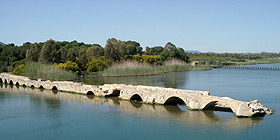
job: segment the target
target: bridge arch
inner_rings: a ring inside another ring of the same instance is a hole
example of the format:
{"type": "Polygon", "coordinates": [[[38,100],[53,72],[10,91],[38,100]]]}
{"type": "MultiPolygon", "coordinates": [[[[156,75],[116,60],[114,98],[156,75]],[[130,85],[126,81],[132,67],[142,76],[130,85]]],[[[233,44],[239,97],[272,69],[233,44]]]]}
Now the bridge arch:
{"type": "Polygon", "coordinates": [[[33,85],[29,86],[33,89],[36,87],[33,85]]]}
{"type": "Polygon", "coordinates": [[[116,89],[114,90],[113,90],[112,94],[108,95],[105,95],[105,97],[119,97],[120,95],[120,93],[121,91],[117,89],[116,89]]]}
{"type": "Polygon", "coordinates": [[[203,109],[203,110],[207,110],[222,111],[229,112],[233,112],[232,108],[230,107],[221,107],[217,106],[217,102],[219,101],[212,101],[208,103],[208,105],[207,103],[203,109]]]}
{"type": "Polygon", "coordinates": [[[130,100],[143,101],[142,97],[138,94],[135,94],[131,96],[130,99],[130,100]]]}
{"type": "Polygon", "coordinates": [[[9,82],[9,85],[13,85],[13,81],[11,79],[9,82]]]}
{"type": "Polygon", "coordinates": [[[40,84],[39,89],[44,89],[43,85],[41,85],[40,84]]]}
{"type": "Polygon", "coordinates": [[[0,80],[0,84],[3,84],[3,81],[1,77],[0,80]]]}
{"type": "Polygon", "coordinates": [[[54,87],[53,85],[52,90],[58,90],[58,89],[55,85],[54,87]]]}
{"type": "Polygon", "coordinates": [[[182,105],[186,105],[186,104],[181,98],[174,96],[170,97],[164,102],[164,105],[178,105],[176,104],[182,105]]]}
{"type": "Polygon", "coordinates": [[[93,95],[95,94],[91,91],[89,91],[85,94],[88,95],[93,95]]]}
{"type": "Polygon", "coordinates": [[[20,85],[19,86],[19,82],[15,82],[17,83],[15,85],[18,89],[20,85]]]}
{"type": "Polygon", "coordinates": [[[8,84],[7,80],[5,78],[4,83],[4,84],[8,84]]]}

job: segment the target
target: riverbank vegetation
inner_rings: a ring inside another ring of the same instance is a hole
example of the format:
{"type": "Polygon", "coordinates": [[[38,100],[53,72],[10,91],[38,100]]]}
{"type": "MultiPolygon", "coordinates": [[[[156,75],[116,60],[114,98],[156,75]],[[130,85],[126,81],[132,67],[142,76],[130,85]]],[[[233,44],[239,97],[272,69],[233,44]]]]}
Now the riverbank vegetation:
{"type": "Polygon", "coordinates": [[[107,69],[101,72],[102,75],[105,76],[136,76],[153,75],[165,73],[170,72],[182,71],[191,70],[208,70],[212,68],[209,66],[192,66],[181,60],[176,59],[172,59],[170,60],[165,61],[163,65],[154,65],[132,61],[126,61],[114,64],[107,69]]]}
{"type": "Polygon", "coordinates": [[[74,80],[78,77],[73,73],[69,72],[52,65],[37,63],[39,62],[34,62],[30,61],[25,64],[22,64],[17,67],[13,70],[12,74],[21,75],[28,77],[31,79],[35,79],[35,80],[39,79],[44,80],[53,80],[51,81],[58,80],[74,80]]]}
{"type": "Polygon", "coordinates": [[[26,42],[21,46],[17,46],[13,44],[0,45],[0,72],[12,72],[18,75],[24,75],[35,79],[66,80],[70,80],[77,76],[84,75],[120,76],[143,75],[151,75],[164,73],[168,72],[188,70],[202,70],[211,68],[211,66],[237,65],[267,63],[273,63],[280,62],[280,53],[214,53],[187,53],[181,48],[176,47],[176,45],[168,41],[165,46],[146,47],[143,49],[139,43],[135,41],[123,41],[113,38],[109,38],[104,48],[98,44],[87,44],[75,41],[69,42],[65,41],[61,42],[50,39],[45,42],[34,43],[26,42]],[[197,61],[194,67],[190,63],[193,61],[197,61]]]}

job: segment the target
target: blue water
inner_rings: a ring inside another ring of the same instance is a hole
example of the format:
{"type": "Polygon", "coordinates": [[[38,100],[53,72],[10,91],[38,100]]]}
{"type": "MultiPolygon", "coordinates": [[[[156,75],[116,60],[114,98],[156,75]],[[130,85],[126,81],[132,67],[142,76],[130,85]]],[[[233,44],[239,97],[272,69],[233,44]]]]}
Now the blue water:
{"type": "MultiPolygon", "coordinates": [[[[168,139],[270,139],[280,139],[279,133],[280,127],[280,71],[274,70],[215,69],[207,71],[191,71],[171,73],[155,76],[133,77],[124,77],[120,78],[113,77],[84,79],[84,83],[93,83],[97,84],[112,83],[140,84],[184,89],[201,90],[205,90],[210,91],[211,95],[220,96],[227,96],[232,98],[247,101],[258,99],[264,106],[272,108],[276,110],[273,115],[257,118],[236,118],[233,113],[212,111],[186,111],[184,107],[168,106],[156,106],[118,100],[114,98],[102,98],[78,95],[60,92],[55,94],[48,90],[41,91],[37,89],[33,90],[29,88],[19,88],[2,85],[0,89],[0,139],[6,140],[17,139],[168,139]]],[[[269,64],[261,66],[280,67],[280,64],[269,64]]]]}

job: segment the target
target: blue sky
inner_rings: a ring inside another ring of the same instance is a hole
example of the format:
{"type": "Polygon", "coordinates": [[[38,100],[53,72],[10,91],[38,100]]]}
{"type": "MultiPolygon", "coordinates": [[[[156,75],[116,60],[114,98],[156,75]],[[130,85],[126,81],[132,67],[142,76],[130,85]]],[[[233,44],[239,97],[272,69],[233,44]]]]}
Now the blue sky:
{"type": "Polygon", "coordinates": [[[163,46],[169,41],[173,43],[178,47],[181,47],[187,50],[197,50],[205,52],[260,52],[264,51],[271,52],[280,52],[280,0],[174,0],[43,0],[0,0],[1,5],[0,12],[0,41],[6,43],[13,43],[20,45],[25,42],[40,42],[52,39],[59,41],[68,41],[77,40],[78,42],[93,43],[97,43],[105,46],[107,39],[113,37],[122,40],[131,40],[138,41],[142,47],[147,46],[151,47],[159,45],[163,46]]]}

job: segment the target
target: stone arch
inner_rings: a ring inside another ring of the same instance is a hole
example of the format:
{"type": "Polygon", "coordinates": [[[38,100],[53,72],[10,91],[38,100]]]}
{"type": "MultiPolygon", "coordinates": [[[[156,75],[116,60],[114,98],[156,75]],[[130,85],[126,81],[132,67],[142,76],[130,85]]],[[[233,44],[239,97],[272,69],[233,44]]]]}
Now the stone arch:
{"type": "Polygon", "coordinates": [[[9,82],[9,85],[13,85],[13,81],[11,79],[9,82]]]}
{"type": "Polygon", "coordinates": [[[1,77],[0,80],[0,84],[3,84],[3,81],[1,77]]]}
{"type": "Polygon", "coordinates": [[[29,86],[33,89],[36,87],[33,85],[29,86]]]}
{"type": "Polygon", "coordinates": [[[4,84],[8,84],[7,80],[5,78],[4,83],[4,84]]]}
{"type": "Polygon", "coordinates": [[[20,85],[19,86],[19,82],[15,82],[17,83],[15,85],[18,89],[20,85]]]}
{"type": "Polygon", "coordinates": [[[115,90],[117,89],[113,90],[112,94],[108,95],[105,95],[105,97],[116,97],[120,96],[120,90],[115,90]]]}
{"type": "Polygon", "coordinates": [[[186,105],[186,104],[181,98],[174,96],[169,98],[164,102],[164,105],[178,105],[176,104],[182,105],[186,105]]]}
{"type": "Polygon", "coordinates": [[[25,89],[26,85],[25,84],[22,85],[25,89]]]}
{"type": "Polygon", "coordinates": [[[233,110],[229,107],[221,107],[217,106],[217,102],[219,101],[212,101],[208,103],[208,105],[207,103],[203,109],[203,110],[207,110],[222,111],[229,112],[233,112],[233,110]]]}
{"type": "Polygon", "coordinates": [[[41,85],[40,84],[39,89],[44,89],[43,85],[41,85]]]}
{"type": "Polygon", "coordinates": [[[135,94],[131,96],[130,99],[130,100],[143,101],[142,97],[138,94],[135,94]]]}
{"type": "Polygon", "coordinates": [[[52,90],[58,90],[58,89],[55,85],[54,87],[53,85],[52,90]]]}
{"type": "Polygon", "coordinates": [[[93,95],[95,94],[91,91],[89,91],[85,94],[88,95],[93,95]]]}

